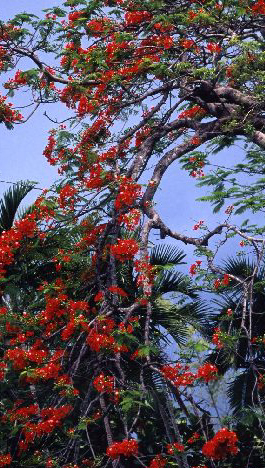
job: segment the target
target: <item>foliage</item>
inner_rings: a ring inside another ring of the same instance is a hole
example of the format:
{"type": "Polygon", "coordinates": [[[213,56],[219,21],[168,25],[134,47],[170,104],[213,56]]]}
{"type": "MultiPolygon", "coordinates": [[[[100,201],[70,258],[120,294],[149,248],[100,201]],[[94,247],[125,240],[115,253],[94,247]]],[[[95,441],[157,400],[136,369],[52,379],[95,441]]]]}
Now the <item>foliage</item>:
{"type": "Polygon", "coordinates": [[[59,103],[70,115],[61,122],[48,117],[53,123],[43,155],[52,166],[57,166],[60,177],[49,190],[44,190],[31,207],[18,216],[18,207],[35,183],[19,183],[8,191],[0,202],[0,271],[1,291],[0,324],[1,338],[0,385],[1,397],[0,466],[25,467],[131,467],[228,468],[264,466],[264,402],[265,380],[264,347],[264,222],[250,215],[264,212],[264,68],[264,1],[116,0],[68,0],[61,6],[46,9],[40,18],[27,12],[19,13],[7,23],[0,22],[0,72],[13,74],[3,85],[7,95],[0,96],[0,120],[9,131],[26,121],[44,104],[59,103]],[[211,230],[201,218],[193,227],[194,234],[172,228],[165,223],[155,202],[155,197],[165,172],[178,163],[202,186],[212,187],[212,192],[201,198],[213,204],[213,211],[223,217],[211,230]],[[184,244],[194,245],[196,257],[186,273],[184,244]],[[243,144],[239,162],[226,162],[226,152],[243,144]],[[32,108],[24,118],[9,100],[24,99],[22,109],[32,108]],[[220,262],[220,253],[225,245],[238,254],[220,262]],[[230,405],[229,415],[223,414],[218,398],[223,394],[230,405]],[[151,241],[153,231],[159,231],[162,244],[154,245],[151,241]],[[234,214],[244,213],[251,217],[236,224],[234,214]],[[168,237],[177,242],[178,246],[162,242],[168,237]],[[227,199],[231,204],[222,211],[227,199]]]}

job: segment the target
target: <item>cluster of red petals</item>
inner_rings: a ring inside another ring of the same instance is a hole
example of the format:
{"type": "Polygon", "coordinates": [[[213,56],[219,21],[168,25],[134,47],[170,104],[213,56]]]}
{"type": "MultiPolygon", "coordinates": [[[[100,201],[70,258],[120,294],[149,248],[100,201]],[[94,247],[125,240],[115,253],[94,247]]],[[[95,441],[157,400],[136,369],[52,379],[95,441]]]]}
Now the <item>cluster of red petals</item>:
{"type": "Polygon", "coordinates": [[[192,435],[187,441],[188,444],[192,444],[196,442],[200,437],[200,434],[197,432],[193,433],[192,435]]]}
{"type": "Polygon", "coordinates": [[[135,230],[136,227],[139,223],[141,215],[141,212],[137,209],[133,209],[128,212],[129,213],[121,214],[118,219],[118,220],[120,223],[124,223],[127,229],[127,230],[131,231],[135,230]]]}
{"type": "Polygon", "coordinates": [[[93,384],[94,386],[98,392],[104,392],[109,393],[111,394],[114,390],[114,377],[112,376],[107,376],[102,373],[99,376],[94,379],[93,384]]]}
{"type": "Polygon", "coordinates": [[[74,187],[69,184],[66,184],[60,191],[58,200],[59,206],[62,208],[66,208],[64,207],[69,206],[71,208],[73,208],[74,201],[74,197],[77,191],[74,187]]]}
{"type": "Polygon", "coordinates": [[[30,416],[34,416],[38,414],[39,412],[39,407],[36,403],[26,407],[23,407],[18,409],[14,408],[13,410],[9,410],[6,416],[10,421],[20,421],[27,420],[30,416]]]}
{"type": "Polygon", "coordinates": [[[210,363],[205,363],[204,365],[199,368],[197,373],[197,377],[203,379],[207,384],[209,381],[216,380],[218,377],[218,368],[214,365],[210,363]]]}
{"type": "Polygon", "coordinates": [[[168,380],[170,380],[173,385],[177,387],[182,386],[193,385],[194,382],[196,378],[196,375],[189,371],[188,372],[189,367],[188,366],[184,366],[180,363],[176,363],[175,366],[171,366],[167,365],[162,367],[161,370],[162,372],[164,377],[168,380]]]}
{"type": "Polygon", "coordinates": [[[252,5],[251,9],[254,14],[261,14],[265,15],[265,1],[263,0],[259,0],[254,4],[252,5]]]}
{"type": "Polygon", "coordinates": [[[11,464],[12,460],[11,454],[7,453],[9,454],[1,455],[0,456],[0,467],[3,467],[11,464]]]}
{"type": "Polygon", "coordinates": [[[212,343],[216,345],[218,349],[222,349],[224,347],[223,343],[221,339],[221,335],[222,333],[220,328],[219,327],[215,327],[214,329],[214,333],[212,337],[212,343]]]}
{"type": "Polygon", "coordinates": [[[92,32],[94,37],[99,37],[103,34],[102,33],[106,32],[111,28],[112,22],[106,17],[103,18],[90,20],[86,25],[87,28],[91,34],[92,32]]]}
{"type": "Polygon", "coordinates": [[[91,350],[98,352],[102,349],[111,348],[114,346],[115,342],[114,338],[112,336],[108,335],[105,333],[98,333],[94,328],[87,337],[86,342],[89,346],[91,350]]]}
{"type": "Polygon", "coordinates": [[[181,40],[180,44],[183,48],[188,49],[190,49],[194,47],[195,45],[195,41],[190,39],[185,39],[181,40]]]}
{"type": "Polygon", "coordinates": [[[163,455],[157,455],[151,462],[149,466],[149,468],[163,468],[165,467],[167,463],[167,459],[163,457],[161,456],[163,455]]]}
{"type": "Polygon", "coordinates": [[[224,275],[222,280],[218,279],[217,278],[214,282],[214,289],[217,289],[222,286],[228,286],[230,282],[230,276],[228,274],[224,274],[224,275]]]}
{"type": "Polygon", "coordinates": [[[142,287],[144,292],[145,297],[146,296],[150,296],[151,295],[152,287],[154,280],[156,272],[156,268],[149,263],[149,259],[147,256],[146,260],[136,260],[134,263],[135,270],[140,274],[137,277],[137,286],[142,287]]]}
{"type": "Polygon", "coordinates": [[[212,53],[220,53],[221,51],[221,46],[217,44],[213,43],[208,43],[207,46],[207,50],[212,53]]]}
{"type": "Polygon", "coordinates": [[[110,246],[110,251],[113,256],[118,260],[122,262],[129,261],[127,260],[132,260],[139,250],[139,246],[135,240],[133,239],[118,239],[118,240],[117,244],[114,244],[110,246]]]}
{"type": "Polygon", "coordinates": [[[124,297],[128,297],[128,294],[121,288],[115,285],[108,287],[108,289],[109,291],[114,294],[118,294],[120,296],[124,297]]]}
{"type": "Polygon", "coordinates": [[[184,452],[185,448],[184,445],[177,442],[175,442],[175,443],[167,445],[167,453],[171,455],[175,454],[177,452],[184,452]]]}
{"type": "Polygon", "coordinates": [[[54,136],[54,131],[52,131],[51,130],[50,135],[48,138],[48,142],[43,152],[43,154],[51,165],[55,165],[57,161],[57,158],[55,158],[54,159],[53,154],[56,144],[56,140],[54,136]]]}
{"type": "Polygon", "coordinates": [[[199,220],[201,221],[197,221],[199,222],[197,223],[193,226],[193,230],[197,230],[201,228],[204,223],[204,222],[203,220],[199,220]]]}
{"type": "Polygon", "coordinates": [[[200,270],[200,266],[202,262],[203,261],[197,260],[195,263],[190,266],[190,268],[189,272],[192,276],[198,273],[199,268],[200,270]]]}
{"type": "Polygon", "coordinates": [[[126,440],[128,439],[126,439],[121,442],[116,442],[111,445],[107,448],[107,454],[110,458],[115,459],[119,458],[119,456],[124,455],[125,457],[136,456],[138,455],[138,442],[134,439],[126,440]]]}
{"type": "Polygon", "coordinates": [[[29,443],[33,442],[35,437],[40,437],[44,435],[52,432],[61,425],[63,419],[72,411],[73,407],[70,405],[64,405],[57,408],[53,407],[45,408],[40,411],[39,414],[40,422],[36,423],[27,422],[23,428],[23,432],[25,439],[20,441],[19,445],[21,450],[26,450],[29,443]]]}
{"type": "Polygon", "coordinates": [[[75,21],[79,19],[84,14],[83,11],[76,11],[69,13],[68,18],[69,21],[75,21]]]}
{"type": "Polygon", "coordinates": [[[91,103],[87,97],[88,96],[82,95],[80,98],[77,110],[78,116],[81,117],[90,112],[93,111],[94,107],[93,103],[91,103]]]}
{"type": "Polygon", "coordinates": [[[24,117],[17,111],[12,109],[12,104],[10,103],[6,104],[8,103],[5,102],[7,97],[0,95],[0,122],[12,123],[21,121],[24,117]]]}
{"type": "Polygon", "coordinates": [[[151,128],[149,126],[145,126],[140,129],[140,130],[136,132],[135,146],[136,148],[140,146],[145,139],[150,133],[151,132],[151,128]]]}
{"type": "Polygon", "coordinates": [[[141,196],[141,185],[139,184],[134,183],[130,178],[123,177],[120,184],[119,188],[119,192],[116,198],[115,202],[115,206],[116,210],[119,210],[125,207],[132,206],[137,199],[141,196]]]}
{"type": "Polygon", "coordinates": [[[18,87],[18,86],[22,86],[28,83],[27,82],[26,78],[23,75],[21,71],[22,70],[17,70],[13,79],[9,79],[9,81],[5,84],[5,88],[10,89],[14,89],[18,87]]]}
{"type": "Polygon", "coordinates": [[[191,109],[188,109],[180,113],[178,117],[179,119],[184,118],[196,118],[205,116],[206,112],[207,113],[205,109],[204,109],[198,105],[194,105],[191,109]]]}
{"type": "Polygon", "coordinates": [[[138,11],[126,12],[125,17],[126,26],[127,25],[135,25],[140,24],[144,22],[148,22],[151,20],[152,16],[148,11],[142,10],[144,11],[138,11]]]}
{"type": "Polygon", "coordinates": [[[212,439],[205,443],[202,449],[202,453],[206,456],[215,460],[220,460],[225,458],[229,455],[236,455],[239,450],[237,446],[238,438],[235,432],[227,429],[223,428],[218,431],[212,439]]]}

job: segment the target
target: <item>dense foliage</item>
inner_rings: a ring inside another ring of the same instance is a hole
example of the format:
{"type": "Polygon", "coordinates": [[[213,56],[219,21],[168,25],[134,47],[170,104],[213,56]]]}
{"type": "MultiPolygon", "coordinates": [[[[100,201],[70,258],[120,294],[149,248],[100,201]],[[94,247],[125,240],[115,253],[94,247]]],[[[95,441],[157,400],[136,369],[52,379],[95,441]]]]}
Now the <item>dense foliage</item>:
{"type": "Polygon", "coordinates": [[[30,13],[19,13],[7,23],[0,22],[0,71],[5,80],[4,92],[0,97],[0,121],[9,129],[22,124],[43,106],[55,103],[64,109],[65,119],[55,120],[45,113],[53,125],[43,155],[52,166],[58,166],[59,181],[40,195],[32,206],[22,212],[17,211],[23,199],[34,187],[29,183],[19,183],[8,191],[0,203],[1,344],[0,379],[1,401],[0,466],[24,467],[104,467],[255,468],[265,466],[265,441],[264,396],[265,384],[264,265],[265,227],[262,220],[256,225],[251,213],[264,213],[265,81],[265,0],[140,0],[70,0],[45,11],[41,19],[30,13]],[[166,224],[153,201],[166,171],[177,163],[202,185],[213,189],[204,199],[224,218],[210,229],[204,219],[197,220],[190,235],[166,224]],[[195,246],[194,261],[185,275],[179,268],[185,258],[184,243],[195,246]],[[240,140],[245,154],[239,164],[224,160],[240,140]],[[211,168],[212,156],[227,148],[222,165],[211,168]],[[221,261],[222,247],[231,243],[230,252],[239,253],[221,261]],[[234,215],[245,212],[251,217],[237,225],[234,215]],[[155,245],[150,241],[153,230],[160,233],[161,243],[155,245]],[[229,414],[224,413],[221,393],[230,407],[229,414]],[[18,95],[22,109],[13,106],[18,95]],[[175,350],[175,358],[170,357],[170,348],[175,350]]]}

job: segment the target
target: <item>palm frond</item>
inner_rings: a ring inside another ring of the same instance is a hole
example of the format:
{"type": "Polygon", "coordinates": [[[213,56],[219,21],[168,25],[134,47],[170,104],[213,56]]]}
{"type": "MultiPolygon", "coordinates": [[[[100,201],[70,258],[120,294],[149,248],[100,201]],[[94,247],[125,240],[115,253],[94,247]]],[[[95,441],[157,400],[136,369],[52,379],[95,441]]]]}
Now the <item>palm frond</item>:
{"type": "Polygon", "coordinates": [[[154,284],[153,289],[153,296],[160,296],[167,293],[171,292],[175,292],[187,295],[188,296],[194,298],[196,297],[196,293],[192,290],[191,283],[190,279],[185,275],[179,272],[169,270],[165,271],[158,276],[154,284]]]}
{"type": "Polygon", "coordinates": [[[25,197],[33,188],[35,184],[28,182],[18,182],[18,183],[9,188],[3,195],[2,199],[0,201],[0,233],[4,230],[9,230],[12,226],[19,206],[22,201],[25,197]]]}
{"type": "Polygon", "coordinates": [[[201,302],[197,301],[185,305],[181,307],[170,303],[169,301],[159,299],[153,304],[152,319],[156,327],[163,327],[167,332],[167,334],[171,336],[177,344],[184,344],[189,335],[188,327],[191,325],[196,328],[201,329],[203,326],[203,307],[201,302]]]}
{"type": "Polygon", "coordinates": [[[163,266],[171,264],[174,265],[178,265],[186,263],[182,261],[185,258],[186,254],[182,251],[184,250],[179,249],[176,247],[171,245],[159,244],[154,247],[151,251],[150,257],[150,261],[151,265],[156,265],[163,266]]]}
{"type": "Polygon", "coordinates": [[[233,382],[228,385],[227,393],[229,400],[230,404],[234,414],[238,413],[245,408],[250,407],[258,403],[257,388],[257,384],[255,376],[249,367],[245,372],[243,372],[234,378],[233,382]]]}

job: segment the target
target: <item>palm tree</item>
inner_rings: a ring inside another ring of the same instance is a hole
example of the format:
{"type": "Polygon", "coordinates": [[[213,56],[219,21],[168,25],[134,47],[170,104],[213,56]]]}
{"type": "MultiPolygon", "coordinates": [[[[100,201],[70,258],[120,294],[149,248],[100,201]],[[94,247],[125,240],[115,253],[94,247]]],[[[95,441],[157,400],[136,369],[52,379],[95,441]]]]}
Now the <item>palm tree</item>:
{"type": "MultiPolygon", "coordinates": [[[[254,343],[250,344],[247,336],[242,327],[242,315],[243,311],[242,290],[239,286],[232,281],[229,286],[223,291],[215,301],[217,312],[209,317],[208,335],[212,337],[215,327],[219,327],[225,334],[225,346],[211,353],[209,359],[217,365],[220,373],[225,374],[229,369],[233,368],[236,372],[236,376],[229,385],[227,391],[231,406],[235,414],[239,415],[241,411],[248,407],[254,407],[259,404],[263,398],[259,391],[257,381],[257,374],[265,372],[265,366],[264,343],[254,343]],[[227,316],[227,309],[233,310],[231,317],[227,316]]],[[[251,318],[252,338],[265,336],[265,286],[265,271],[262,267],[255,276],[253,285],[252,310],[251,318]]],[[[245,280],[251,276],[254,268],[253,263],[247,259],[229,258],[224,264],[225,273],[232,274],[245,280]]],[[[245,325],[249,330],[250,322],[249,304],[248,302],[245,325]]]]}
{"type": "Polygon", "coordinates": [[[29,182],[24,182],[22,181],[17,183],[12,186],[5,192],[0,200],[0,234],[5,230],[9,230],[13,225],[16,216],[20,217],[20,218],[24,216],[26,211],[18,213],[19,208],[22,202],[28,193],[34,189],[35,183],[29,182]]]}

